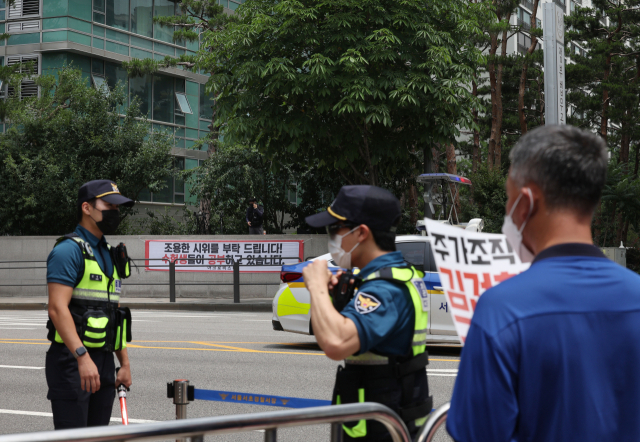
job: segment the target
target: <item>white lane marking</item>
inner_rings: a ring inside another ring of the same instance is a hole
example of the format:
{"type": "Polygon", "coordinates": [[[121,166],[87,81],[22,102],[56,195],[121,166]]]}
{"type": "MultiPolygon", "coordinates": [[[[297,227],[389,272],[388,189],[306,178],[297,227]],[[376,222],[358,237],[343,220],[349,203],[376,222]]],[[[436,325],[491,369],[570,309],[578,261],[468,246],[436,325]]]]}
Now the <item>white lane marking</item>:
{"type": "Polygon", "coordinates": [[[191,315],[187,316],[173,315],[161,315],[157,316],[146,316],[144,317],[151,318],[207,318],[220,317],[224,315],[205,315],[207,316],[201,315],[191,315]]]}
{"type": "Polygon", "coordinates": [[[6,368],[25,369],[31,369],[35,370],[44,369],[45,367],[26,366],[18,366],[4,365],[0,365],[0,368],[6,368]]]}
{"type": "Polygon", "coordinates": [[[427,372],[428,376],[447,377],[456,377],[458,373],[458,369],[427,369],[427,372]]]}
{"type": "MultiPolygon", "coordinates": [[[[14,410],[0,409],[0,413],[6,414],[23,415],[35,416],[48,417],[53,417],[53,413],[43,412],[26,411],[18,410],[14,410]]],[[[135,419],[129,419],[129,423],[153,423],[158,421],[153,420],[135,419]]],[[[113,417],[109,419],[112,422],[121,422],[122,420],[121,418],[113,417]]]]}
{"type": "Polygon", "coordinates": [[[41,326],[46,325],[43,323],[15,323],[11,322],[3,323],[5,322],[0,322],[0,325],[3,326],[41,326]]]}
{"type": "Polygon", "coordinates": [[[36,328],[29,328],[11,327],[0,327],[0,329],[9,330],[36,330],[36,328]]]}
{"type": "Polygon", "coordinates": [[[272,322],[272,320],[271,319],[267,320],[262,320],[251,319],[247,320],[243,320],[243,322],[272,322]]]}

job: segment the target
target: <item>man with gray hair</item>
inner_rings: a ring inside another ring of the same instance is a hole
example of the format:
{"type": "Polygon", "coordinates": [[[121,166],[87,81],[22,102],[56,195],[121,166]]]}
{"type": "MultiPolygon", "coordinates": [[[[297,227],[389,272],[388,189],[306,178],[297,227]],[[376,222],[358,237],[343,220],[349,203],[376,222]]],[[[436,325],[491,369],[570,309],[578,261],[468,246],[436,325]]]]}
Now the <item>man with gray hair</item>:
{"type": "Polygon", "coordinates": [[[569,126],[546,126],[535,129],[524,136],[510,154],[511,166],[506,186],[508,199],[503,230],[509,242],[524,262],[533,261],[528,270],[486,291],[478,302],[465,343],[447,422],[448,431],[456,442],[485,441],[498,442],[533,441],[640,441],[640,284],[640,276],[607,259],[593,243],[591,232],[592,218],[606,180],[607,150],[602,139],[588,132],[569,126]]]}

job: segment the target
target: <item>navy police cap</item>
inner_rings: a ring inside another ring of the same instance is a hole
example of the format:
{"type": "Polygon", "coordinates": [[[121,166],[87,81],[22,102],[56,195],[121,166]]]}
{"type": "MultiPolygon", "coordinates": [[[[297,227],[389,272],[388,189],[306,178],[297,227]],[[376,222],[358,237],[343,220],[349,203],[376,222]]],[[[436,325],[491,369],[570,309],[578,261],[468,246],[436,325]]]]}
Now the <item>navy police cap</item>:
{"type": "Polygon", "coordinates": [[[127,198],[121,194],[116,183],[110,180],[93,180],[82,185],[78,193],[78,206],[83,205],[81,204],[94,198],[99,198],[109,203],[128,207],[132,207],[135,203],[131,199],[127,198]]]}
{"type": "Polygon", "coordinates": [[[400,202],[391,192],[375,186],[365,185],[349,185],[341,188],[335,200],[326,211],[306,217],[305,221],[310,227],[318,228],[330,225],[342,221],[358,225],[363,224],[367,225],[371,230],[389,232],[395,232],[401,213],[400,202]]]}

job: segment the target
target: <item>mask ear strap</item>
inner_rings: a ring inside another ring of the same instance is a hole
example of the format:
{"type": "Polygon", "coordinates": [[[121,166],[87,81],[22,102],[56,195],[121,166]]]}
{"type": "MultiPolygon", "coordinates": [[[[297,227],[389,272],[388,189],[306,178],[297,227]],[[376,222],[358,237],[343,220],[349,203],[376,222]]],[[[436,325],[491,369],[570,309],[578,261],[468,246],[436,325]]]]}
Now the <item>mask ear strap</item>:
{"type": "MultiPolygon", "coordinates": [[[[533,197],[532,192],[530,188],[525,188],[528,192],[530,200],[530,207],[529,212],[518,233],[522,233],[528,221],[529,220],[533,210],[533,197]]],[[[522,196],[522,194],[519,195],[522,196]]]]}
{"type": "Polygon", "coordinates": [[[513,217],[512,216],[522,196],[522,194],[520,194],[514,203],[511,210],[510,209],[509,217],[513,217]]]}

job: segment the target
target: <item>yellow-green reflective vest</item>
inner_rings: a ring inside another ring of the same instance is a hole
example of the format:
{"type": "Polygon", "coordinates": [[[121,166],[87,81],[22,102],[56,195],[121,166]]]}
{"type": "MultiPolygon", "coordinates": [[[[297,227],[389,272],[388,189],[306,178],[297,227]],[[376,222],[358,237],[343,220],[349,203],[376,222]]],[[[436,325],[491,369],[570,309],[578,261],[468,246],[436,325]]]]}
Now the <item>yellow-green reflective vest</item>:
{"type": "MultiPolygon", "coordinates": [[[[76,330],[85,347],[92,349],[100,349],[106,351],[120,350],[126,347],[126,342],[131,342],[131,315],[128,308],[120,308],[119,304],[121,289],[121,280],[115,265],[113,265],[113,273],[110,279],[100,267],[89,244],[81,238],[75,234],[68,234],[56,241],[56,246],[66,239],[75,241],[80,248],[84,262],[84,270],[80,282],[74,287],[69,308],[76,325],[76,330]]],[[[49,331],[48,339],[63,344],[63,340],[50,319],[47,324],[49,331]]],[[[110,251],[111,246],[106,244],[110,251]]]]}
{"type": "MultiPolygon", "coordinates": [[[[384,280],[405,286],[409,291],[415,316],[413,337],[411,347],[413,356],[412,361],[417,362],[411,369],[413,373],[415,366],[427,367],[428,356],[425,352],[428,320],[428,293],[423,279],[424,273],[411,266],[406,267],[391,267],[383,268],[363,278],[361,285],[374,280],[384,280]]],[[[346,357],[345,364],[355,366],[390,366],[390,358],[370,352],[366,352],[361,355],[346,357]]],[[[367,433],[366,420],[359,420],[355,426],[342,425],[345,433],[353,438],[364,437],[367,433]]],[[[431,408],[432,401],[430,397],[419,409],[429,410],[422,415],[411,420],[415,421],[416,426],[420,426],[426,421],[426,417],[431,408]]],[[[358,388],[357,397],[358,402],[366,402],[365,388],[358,388]]],[[[337,404],[341,404],[341,398],[339,394],[336,399],[337,404]]]]}

